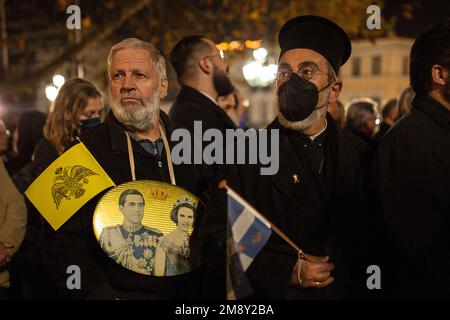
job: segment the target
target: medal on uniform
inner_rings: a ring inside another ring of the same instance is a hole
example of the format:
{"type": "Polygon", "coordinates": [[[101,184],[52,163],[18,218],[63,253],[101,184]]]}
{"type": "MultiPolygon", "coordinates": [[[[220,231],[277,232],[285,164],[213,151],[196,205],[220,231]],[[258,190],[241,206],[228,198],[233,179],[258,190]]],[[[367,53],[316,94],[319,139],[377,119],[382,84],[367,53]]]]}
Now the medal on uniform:
{"type": "Polygon", "coordinates": [[[180,275],[188,272],[197,266],[198,256],[191,248],[191,244],[196,241],[192,236],[197,217],[198,198],[184,189],[175,185],[175,178],[167,140],[161,124],[160,129],[166,151],[171,184],[159,181],[143,180],[136,180],[133,152],[129,135],[126,132],[132,181],[124,183],[110,190],[101,198],[96,207],[93,218],[94,235],[103,251],[118,264],[129,270],[143,275],[163,277],[180,275]]]}

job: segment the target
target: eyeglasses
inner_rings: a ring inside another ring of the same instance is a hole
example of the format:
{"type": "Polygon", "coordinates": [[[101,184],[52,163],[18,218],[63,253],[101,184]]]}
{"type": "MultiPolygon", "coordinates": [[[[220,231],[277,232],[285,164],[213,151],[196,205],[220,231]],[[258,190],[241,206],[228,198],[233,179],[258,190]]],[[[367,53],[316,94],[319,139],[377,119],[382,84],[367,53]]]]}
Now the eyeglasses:
{"type": "Polygon", "coordinates": [[[291,77],[293,73],[295,73],[300,77],[303,79],[308,81],[316,76],[321,75],[329,75],[329,73],[322,72],[319,68],[313,65],[308,65],[304,66],[301,66],[297,71],[287,70],[281,70],[276,73],[276,80],[283,82],[288,81],[291,77]]]}
{"type": "Polygon", "coordinates": [[[219,53],[212,55],[205,56],[202,58],[206,58],[217,57],[217,56],[221,58],[220,59],[224,60],[224,55],[223,51],[220,51],[219,53]]]}

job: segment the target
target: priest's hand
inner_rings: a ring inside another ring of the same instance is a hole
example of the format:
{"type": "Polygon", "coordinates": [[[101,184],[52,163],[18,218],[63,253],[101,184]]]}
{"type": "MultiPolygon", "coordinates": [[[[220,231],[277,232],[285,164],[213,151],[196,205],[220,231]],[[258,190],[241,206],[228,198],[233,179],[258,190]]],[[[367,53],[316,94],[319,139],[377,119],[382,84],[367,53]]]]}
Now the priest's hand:
{"type": "Polygon", "coordinates": [[[334,282],[334,278],[331,276],[331,272],[334,268],[334,266],[329,260],[329,256],[314,256],[307,254],[303,253],[303,257],[299,259],[294,267],[291,278],[292,283],[299,286],[304,287],[311,287],[322,288],[334,282]]]}

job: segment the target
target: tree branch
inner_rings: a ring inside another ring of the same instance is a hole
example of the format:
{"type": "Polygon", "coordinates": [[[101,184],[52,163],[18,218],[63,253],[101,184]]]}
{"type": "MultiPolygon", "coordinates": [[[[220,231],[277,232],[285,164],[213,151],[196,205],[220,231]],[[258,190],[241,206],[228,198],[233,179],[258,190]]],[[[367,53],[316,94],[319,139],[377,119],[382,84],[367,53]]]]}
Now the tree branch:
{"type": "Polygon", "coordinates": [[[93,31],[89,34],[78,44],[74,44],[67,47],[61,54],[48,64],[28,75],[22,75],[11,79],[7,79],[4,89],[12,88],[15,90],[35,84],[44,78],[51,77],[58,68],[65,63],[71,60],[76,56],[84,51],[94,43],[102,40],[108,36],[134,15],[141,10],[148,4],[149,0],[137,0],[123,6],[118,18],[107,22],[104,26],[93,31]]]}

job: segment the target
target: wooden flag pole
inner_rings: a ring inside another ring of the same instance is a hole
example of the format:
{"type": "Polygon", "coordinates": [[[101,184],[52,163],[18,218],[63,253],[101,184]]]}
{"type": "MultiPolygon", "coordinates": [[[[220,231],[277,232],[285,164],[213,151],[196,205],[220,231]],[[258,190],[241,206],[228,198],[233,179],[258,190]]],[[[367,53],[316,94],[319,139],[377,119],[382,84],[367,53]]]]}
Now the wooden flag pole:
{"type": "Polygon", "coordinates": [[[265,219],[270,225],[273,230],[283,239],[293,248],[295,249],[299,256],[303,258],[304,259],[306,259],[302,250],[284,233],[275,225],[268,219],[258,211],[250,204],[231,188],[228,186],[226,180],[221,180],[219,184],[219,188],[224,189],[231,192],[235,197],[239,199],[239,201],[243,203],[265,219]]]}

